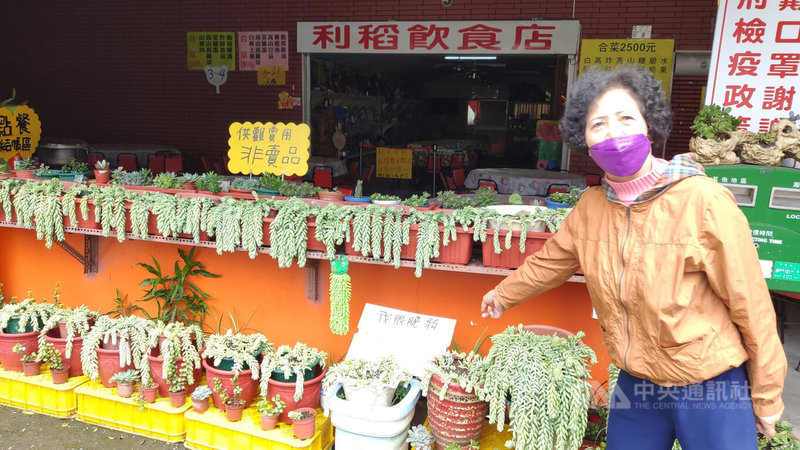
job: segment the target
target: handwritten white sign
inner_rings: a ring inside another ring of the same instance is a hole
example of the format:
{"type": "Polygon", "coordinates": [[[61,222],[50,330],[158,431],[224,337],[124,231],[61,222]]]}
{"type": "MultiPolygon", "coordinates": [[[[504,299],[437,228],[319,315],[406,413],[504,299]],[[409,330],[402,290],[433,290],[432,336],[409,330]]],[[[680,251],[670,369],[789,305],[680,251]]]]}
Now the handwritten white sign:
{"type": "Polygon", "coordinates": [[[358,331],[353,338],[346,359],[376,359],[393,354],[400,364],[416,376],[421,377],[424,373],[425,366],[436,355],[445,351],[450,345],[457,320],[447,318],[420,314],[368,303],[364,307],[358,326],[358,331]]]}

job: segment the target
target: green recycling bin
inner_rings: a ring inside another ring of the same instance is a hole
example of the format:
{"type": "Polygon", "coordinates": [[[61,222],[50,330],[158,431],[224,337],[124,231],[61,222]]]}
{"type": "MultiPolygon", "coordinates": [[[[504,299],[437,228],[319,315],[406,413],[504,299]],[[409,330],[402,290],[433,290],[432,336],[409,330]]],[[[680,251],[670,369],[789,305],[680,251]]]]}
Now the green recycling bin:
{"type": "Polygon", "coordinates": [[[749,221],[753,240],[758,252],[763,274],[769,289],[796,293],[800,293],[800,170],[782,167],[747,165],[706,166],[706,173],[733,193],[739,206],[749,221]]]}

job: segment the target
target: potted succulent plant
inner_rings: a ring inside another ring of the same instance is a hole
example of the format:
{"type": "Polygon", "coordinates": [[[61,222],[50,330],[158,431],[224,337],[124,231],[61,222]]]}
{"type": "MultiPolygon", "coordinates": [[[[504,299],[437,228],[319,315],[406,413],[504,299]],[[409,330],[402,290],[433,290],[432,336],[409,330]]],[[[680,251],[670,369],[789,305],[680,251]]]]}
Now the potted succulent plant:
{"type": "MultiPolygon", "coordinates": [[[[319,401],[322,380],[325,374],[325,362],[328,354],[299,342],[293,347],[283,345],[273,352],[265,352],[261,364],[261,370],[262,376],[260,382],[261,394],[270,397],[278,395],[287,403],[287,408],[290,410],[302,407],[315,407],[319,401]]],[[[288,421],[288,415],[286,411],[280,415],[279,421],[288,421]]]]}
{"type": "Polygon", "coordinates": [[[218,174],[214,172],[207,172],[199,176],[194,183],[196,189],[202,193],[211,194],[215,194],[222,191],[222,182],[223,178],[218,174]]]}
{"type": "Polygon", "coordinates": [[[166,397],[170,388],[169,381],[170,375],[185,370],[186,376],[185,382],[190,388],[195,386],[199,383],[202,366],[200,352],[204,345],[205,336],[199,325],[194,324],[186,325],[180,322],[174,322],[167,324],[158,321],[155,326],[149,330],[148,345],[152,350],[147,357],[150,369],[149,371],[157,386],[162,397],[166,397]]]}
{"type": "Polygon", "coordinates": [[[308,439],[313,436],[315,431],[316,411],[314,408],[304,407],[293,410],[288,413],[288,417],[292,420],[293,429],[295,437],[302,440],[308,439]]]}
{"type": "Polygon", "coordinates": [[[164,172],[156,175],[153,179],[153,185],[157,188],[165,192],[174,193],[182,189],[182,182],[180,178],[173,172],[164,172]]]}
{"type": "Polygon", "coordinates": [[[195,184],[198,179],[200,175],[193,173],[184,173],[180,179],[183,190],[196,191],[196,187],[195,184]]]}
{"type": "Polygon", "coordinates": [[[22,366],[22,370],[25,376],[32,376],[39,375],[41,363],[37,358],[37,354],[35,351],[26,353],[26,347],[18,343],[13,346],[13,352],[19,355],[22,366]]]}
{"type": "Polygon", "coordinates": [[[158,393],[158,387],[152,377],[149,370],[142,370],[141,372],[140,383],[139,387],[141,396],[143,401],[147,403],[155,403],[158,393]]]}
{"type": "Polygon", "coordinates": [[[286,197],[309,198],[314,196],[318,193],[320,189],[312,184],[307,182],[298,183],[296,182],[287,182],[282,184],[280,191],[280,195],[286,197]]]}
{"type": "Polygon", "coordinates": [[[585,433],[591,388],[588,382],[589,375],[588,366],[597,362],[593,349],[580,343],[583,332],[567,338],[535,334],[520,327],[510,326],[503,332],[492,337],[493,345],[481,365],[481,375],[484,381],[483,388],[478,391],[480,398],[489,403],[489,423],[497,423],[498,429],[502,429],[506,416],[506,397],[511,398],[508,414],[513,425],[513,436],[510,442],[516,447],[530,449],[579,448],[585,433]],[[548,399],[552,392],[559,392],[559,402],[548,399]]]}
{"type": "Polygon", "coordinates": [[[427,405],[430,428],[438,446],[444,447],[452,442],[464,446],[480,435],[489,405],[479,397],[484,377],[481,369],[482,359],[481,355],[474,351],[468,354],[450,351],[436,356],[426,367],[425,376],[422,380],[422,394],[427,396],[427,405]]]}
{"type": "Polygon", "coordinates": [[[277,424],[279,415],[286,409],[286,403],[282,401],[279,394],[270,399],[263,395],[257,404],[257,407],[261,416],[261,422],[260,422],[262,430],[267,431],[274,429],[277,424]]]}
{"type": "Polygon", "coordinates": [[[344,194],[338,190],[339,189],[335,187],[329,190],[327,189],[320,189],[317,194],[320,200],[331,201],[344,201],[344,194]]]}
{"type": "Polygon", "coordinates": [[[208,409],[209,405],[209,398],[212,394],[212,390],[207,386],[203,385],[196,388],[191,395],[191,399],[193,404],[193,409],[195,412],[202,413],[208,409]]]}
{"type": "Polygon", "coordinates": [[[232,180],[229,188],[229,192],[241,194],[246,195],[251,199],[253,198],[250,192],[254,191],[260,187],[260,178],[255,178],[251,177],[237,177],[232,180]]]}
{"type": "Polygon", "coordinates": [[[75,308],[64,307],[58,310],[45,322],[39,335],[39,343],[40,347],[46,342],[52,343],[59,352],[64,360],[69,362],[70,376],[76,376],[83,375],[82,366],[80,360],[80,355],[83,344],[83,337],[87,334],[100,313],[90,310],[85,304],[75,308]]]}
{"type": "Polygon", "coordinates": [[[60,353],[53,344],[49,342],[46,342],[41,345],[36,360],[44,364],[48,364],[54,384],[63,384],[67,382],[69,378],[69,364],[64,364],[60,353]]]}
{"type": "Polygon", "coordinates": [[[107,160],[103,159],[95,162],[94,175],[96,183],[108,183],[110,179],[110,164],[107,160]]]}
{"type": "Polygon", "coordinates": [[[167,380],[169,387],[169,395],[171,406],[177,408],[181,407],[186,403],[187,389],[187,381],[189,370],[187,365],[183,365],[181,368],[175,367],[171,370],[167,372],[167,380]]]}
{"type": "MultiPolygon", "coordinates": [[[[249,334],[235,333],[230,329],[224,334],[213,334],[209,336],[202,354],[203,359],[202,363],[207,375],[207,383],[210,388],[214,387],[217,379],[220,379],[226,389],[232,389],[232,378],[241,376],[241,396],[247,408],[257,393],[260,366],[258,358],[262,351],[269,353],[273,352],[273,346],[262,334],[258,333],[249,334]]],[[[221,398],[214,388],[213,400],[215,407],[222,410],[223,406],[221,398]]]]}
{"type": "Polygon", "coordinates": [[[412,427],[408,430],[408,436],[405,442],[410,443],[414,450],[431,450],[434,439],[426,427],[424,425],[420,424],[412,427]]]}
{"type": "Polygon", "coordinates": [[[375,360],[353,359],[343,361],[329,368],[323,381],[323,388],[324,392],[330,392],[330,388],[336,384],[342,384],[345,396],[347,400],[366,407],[384,407],[390,405],[396,391],[401,384],[406,384],[411,380],[412,376],[408,371],[402,368],[392,355],[375,360]]]}
{"type": "Polygon", "coordinates": [[[545,200],[546,206],[551,209],[566,208],[573,208],[584,191],[583,189],[572,187],[567,193],[555,192],[546,197],[545,200]]]}
{"type": "Polygon", "coordinates": [[[689,144],[690,151],[695,153],[695,158],[699,163],[712,165],[721,164],[736,164],[741,161],[735,151],[741,137],[736,131],[741,122],[741,120],[730,114],[731,108],[712,104],[703,106],[698,113],[690,127],[695,135],[690,139],[689,144]]]}
{"type": "Polygon", "coordinates": [[[359,203],[370,203],[370,197],[363,195],[363,180],[358,180],[354,189],[352,196],[345,196],[344,199],[345,201],[359,203]]]}
{"type": "Polygon", "coordinates": [[[21,160],[15,160],[14,167],[15,174],[16,178],[31,179],[35,178],[33,172],[36,168],[34,162],[30,158],[26,158],[21,160]]]}
{"type": "Polygon", "coordinates": [[[120,397],[129,398],[133,393],[135,383],[140,377],[139,371],[135,369],[130,369],[124,371],[118,372],[111,376],[110,380],[112,383],[116,383],[117,389],[117,393],[120,397]]]}
{"type": "Polygon", "coordinates": [[[370,197],[371,202],[375,204],[382,205],[399,205],[401,202],[400,197],[396,195],[390,194],[373,193],[370,197]]]}
{"type": "Polygon", "coordinates": [[[276,196],[280,194],[281,188],[286,182],[279,176],[264,172],[261,176],[259,180],[259,186],[256,190],[256,192],[262,195],[269,195],[276,196]]]}
{"type": "Polygon", "coordinates": [[[58,177],[63,180],[75,180],[76,176],[81,175],[85,177],[86,175],[90,174],[88,163],[80,161],[74,158],[70,158],[67,164],[62,167],[58,177]]]}
{"type": "Polygon", "coordinates": [[[131,315],[114,318],[102,314],[84,339],[83,346],[81,350],[81,363],[85,374],[95,381],[99,377],[104,386],[112,387],[114,382],[110,379],[115,373],[135,368],[141,370],[146,367],[147,361],[146,357],[149,351],[148,338],[153,322],[140,317],[131,315]]]}
{"type": "Polygon", "coordinates": [[[18,303],[13,301],[2,305],[0,309],[0,332],[0,363],[5,370],[14,371],[23,371],[19,354],[13,352],[13,347],[18,343],[32,353],[38,351],[38,332],[57,308],[52,303],[37,303],[29,291],[27,298],[18,303]]]}
{"type": "Polygon", "coordinates": [[[238,422],[241,418],[243,410],[245,407],[245,401],[241,398],[243,390],[238,383],[238,374],[231,379],[231,387],[230,392],[224,387],[220,378],[215,379],[214,391],[220,398],[225,408],[226,415],[226,419],[231,422],[238,422]]]}

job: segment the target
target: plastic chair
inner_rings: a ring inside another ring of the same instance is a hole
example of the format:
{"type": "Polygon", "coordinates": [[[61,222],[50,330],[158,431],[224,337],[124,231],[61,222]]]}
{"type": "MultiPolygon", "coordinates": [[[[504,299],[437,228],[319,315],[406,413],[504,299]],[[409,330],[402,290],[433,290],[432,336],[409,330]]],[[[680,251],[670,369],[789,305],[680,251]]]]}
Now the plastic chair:
{"type": "Polygon", "coordinates": [[[456,192],[467,192],[468,190],[465,185],[466,178],[466,174],[464,168],[453,168],[451,172],[454,185],[456,192]]]}
{"type": "Polygon", "coordinates": [[[313,184],[317,187],[327,189],[332,189],[333,185],[332,168],[328,166],[315,166],[313,169],[313,184]]]}
{"type": "MultiPolygon", "coordinates": [[[[434,158],[432,154],[428,156],[428,158],[426,168],[426,173],[432,173],[434,170],[434,158]]],[[[440,155],[436,155],[436,172],[441,171],[442,164],[442,160],[440,155]]]]}
{"type": "Polygon", "coordinates": [[[182,156],[173,155],[165,156],[164,165],[164,170],[167,172],[171,172],[179,175],[183,175],[183,160],[182,156]]]}
{"type": "Polygon", "coordinates": [[[601,185],[601,176],[597,174],[593,173],[585,173],[584,176],[587,186],[597,186],[601,185]]]}
{"type": "Polygon", "coordinates": [[[105,159],[104,153],[100,152],[90,152],[88,155],[87,160],[87,164],[89,165],[90,171],[94,169],[96,163],[105,159]]]}
{"type": "Polygon", "coordinates": [[[566,193],[570,190],[570,185],[566,184],[560,184],[554,183],[549,186],[547,190],[547,196],[549,196],[554,193],[558,192],[559,193],[566,193]]]}
{"type": "Polygon", "coordinates": [[[151,174],[156,175],[164,172],[165,168],[165,156],[157,154],[153,155],[152,154],[148,156],[148,169],[150,170],[151,174]]]}
{"type": "Polygon", "coordinates": [[[497,183],[493,180],[485,179],[479,179],[478,184],[479,187],[485,186],[489,186],[493,188],[495,192],[499,192],[498,189],[497,183]]]}
{"type": "Polygon", "coordinates": [[[117,157],[117,166],[128,172],[132,172],[138,170],[136,155],[131,153],[120,153],[117,157]]]}
{"type": "Polygon", "coordinates": [[[480,155],[477,151],[473,150],[468,153],[467,168],[466,166],[467,172],[468,172],[472,170],[477,167],[478,160],[480,155]]]}
{"type": "Polygon", "coordinates": [[[459,152],[457,152],[452,156],[450,164],[450,168],[454,169],[459,168],[463,168],[465,163],[465,157],[463,153],[459,152]]]}
{"type": "Polygon", "coordinates": [[[361,178],[365,187],[368,184],[371,179],[373,174],[374,174],[375,166],[376,165],[372,164],[366,169],[362,172],[362,176],[361,178]]]}

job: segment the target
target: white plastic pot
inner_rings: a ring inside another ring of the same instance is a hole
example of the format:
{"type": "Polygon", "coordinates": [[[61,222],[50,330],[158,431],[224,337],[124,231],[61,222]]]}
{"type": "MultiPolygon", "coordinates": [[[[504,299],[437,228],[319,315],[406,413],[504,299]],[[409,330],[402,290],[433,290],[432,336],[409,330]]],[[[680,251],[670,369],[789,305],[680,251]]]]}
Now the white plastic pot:
{"type": "Polygon", "coordinates": [[[337,447],[358,449],[389,450],[407,449],[408,445],[405,441],[408,429],[414,414],[414,408],[420,396],[419,380],[413,379],[409,390],[405,397],[397,404],[393,406],[365,406],[340,398],[335,395],[342,388],[340,384],[334,385],[324,396],[324,406],[326,410],[326,416],[330,411],[331,421],[335,429],[335,440],[337,447]]]}
{"type": "Polygon", "coordinates": [[[376,406],[385,407],[390,405],[393,399],[394,393],[396,389],[395,387],[385,387],[377,391],[371,389],[363,386],[355,386],[344,384],[343,387],[346,399],[361,406],[367,407],[376,406]]]}

